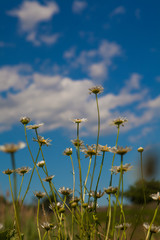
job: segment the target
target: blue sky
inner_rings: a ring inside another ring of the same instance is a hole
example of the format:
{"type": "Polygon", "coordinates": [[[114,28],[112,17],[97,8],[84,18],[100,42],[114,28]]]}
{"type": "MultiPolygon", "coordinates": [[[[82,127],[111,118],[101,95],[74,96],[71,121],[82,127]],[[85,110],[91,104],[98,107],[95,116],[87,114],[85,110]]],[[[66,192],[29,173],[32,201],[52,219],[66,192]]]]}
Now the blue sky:
{"type": "MultiPolygon", "coordinates": [[[[80,135],[87,145],[96,143],[97,123],[96,103],[94,97],[88,94],[88,88],[101,84],[104,88],[104,92],[99,97],[101,117],[101,131],[100,144],[114,146],[116,137],[116,128],[109,125],[110,121],[115,118],[121,116],[128,118],[128,124],[120,131],[119,145],[126,146],[132,146],[133,150],[125,158],[125,162],[129,162],[138,167],[138,156],[137,149],[140,145],[146,148],[160,147],[160,138],[158,133],[160,129],[159,123],[160,117],[160,74],[159,70],[160,54],[160,30],[159,26],[160,18],[159,12],[160,4],[159,0],[149,1],[138,0],[132,1],[120,0],[84,1],[11,1],[7,0],[0,3],[0,14],[1,18],[0,31],[0,103],[1,107],[0,128],[0,145],[12,142],[25,141],[23,127],[18,121],[21,116],[28,116],[32,119],[32,123],[44,122],[44,126],[40,130],[40,134],[47,138],[53,139],[52,146],[44,149],[47,164],[50,174],[55,174],[55,183],[56,187],[67,186],[72,187],[71,163],[62,153],[66,147],[72,147],[70,139],[76,138],[76,131],[75,126],[69,119],[76,118],[87,118],[89,122],[82,124],[80,135]]],[[[16,153],[17,166],[33,166],[26,148],[16,153]]],[[[1,164],[1,169],[4,170],[11,166],[9,156],[0,152],[1,164]]],[[[1,192],[4,194],[9,185],[7,177],[0,174],[1,192]]],[[[137,173],[134,169],[131,173],[126,174],[126,187],[136,179],[137,173]]],[[[35,174],[32,186],[28,195],[29,200],[33,190],[41,190],[38,179],[35,174]]],[[[108,178],[104,169],[100,189],[108,186],[108,178]]],[[[82,156],[82,166],[85,178],[88,160],[82,156]]],[[[110,168],[112,157],[109,153],[103,169],[110,168]]],[[[38,146],[31,142],[35,156],[38,146]]],[[[28,131],[30,140],[34,136],[34,132],[28,131]]],[[[99,158],[95,174],[98,174],[100,162],[99,158]]],[[[117,156],[116,165],[120,163],[117,156]]],[[[78,164],[75,159],[76,172],[78,164]]],[[[25,182],[26,186],[28,177],[25,182]]]]}

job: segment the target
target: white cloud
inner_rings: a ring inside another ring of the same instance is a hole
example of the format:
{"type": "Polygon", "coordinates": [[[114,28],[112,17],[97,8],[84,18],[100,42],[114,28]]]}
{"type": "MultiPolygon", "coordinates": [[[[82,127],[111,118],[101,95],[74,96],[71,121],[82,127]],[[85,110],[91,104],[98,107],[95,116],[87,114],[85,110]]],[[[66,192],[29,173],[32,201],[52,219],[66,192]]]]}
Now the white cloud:
{"type": "Polygon", "coordinates": [[[17,17],[19,19],[20,29],[22,32],[27,33],[26,40],[32,42],[37,46],[41,45],[42,42],[47,44],[49,45],[55,43],[57,39],[57,34],[46,36],[43,34],[39,35],[38,32],[38,27],[40,23],[50,21],[53,16],[59,12],[59,8],[57,4],[54,2],[49,2],[45,4],[47,5],[43,5],[36,1],[24,1],[21,6],[17,9],[12,10],[8,12],[8,16],[9,15],[13,17],[17,17]]]}
{"type": "Polygon", "coordinates": [[[75,0],[73,3],[72,7],[72,11],[75,13],[79,13],[78,14],[82,12],[87,6],[87,3],[84,1],[75,0]]]}
{"type": "Polygon", "coordinates": [[[132,74],[128,80],[126,81],[125,86],[122,90],[124,92],[128,92],[132,90],[136,90],[140,89],[140,82],[142,78],[142,75],[136,73],[132,73],[132,74]]]}
{"type": "Polygon", "coordinates": [[[107,77],[107,70],[105,65],[102,61],[102,63],[95,63],[90,65],[88,70],[89,74],[89,76],[91,76],[93,78],[103,78],[107,77]]]}
{"type": "Polygon", "coordinates": [[[63,57],[66,59],[70,59],[74,57],[75,55],[75,51],[76,49],[77,48],[73,47],[68,50],[64,52],[63,57]]]}
{"type": "Polygon", "coordinates": [[[149,133],[153,131],[154,130],[150,127],[146,127],[142,129],[140,134],[139,134],[135,136],[130,136],[129,139],[131,142],[136,142],[141,139],[148,135],[149,133]]]}
{"type": "MultiPolygon", "coordinates": [[[[35,121],[44,122],[45,124],[43,130],[51,130],[59,128],[64,128],[69,130],[73,129],[73,124],[68,120],[77,117],[84,117],[88,118],[88,123],[86,123],[87,128],[84,132],[91,135],[95,133],[97,129],[97,122],[96,105],[94,97],[88,94],[88,88],[92,87],[95,84],[89,79],[82,79],[76,80],[64,77],[60,74],[51,76],[32,71],[32,69],[27,65],[13,66],[15,67],[5,66],[0,68],[0,92],[6,91],[6,96],[0,95],[1,116],[0,121],[0,131],[4,131],[10,129],[13,125],[18,123],[19,119],[22,115],[26,115],[30,117],[35,121]]],[[[105,93],[99,96],[99,101],[101,120],[101,130],[103,135],[111,132],[113,128],[112,129],[109,125],[110,120],[120,115],[128,117],[129,121],[127,130],[143,125],[152,121],[157,113],[157,111],[152,111],[152,106],[147,109],[141,111],[141,115],[135,110],[134,113],[131,107],[134,103],[136,107],[140,103],[142,103],[146,97],[146,92],[138,89],[134,93],[128,92],[123,92],[121,88],[117,94],[105,93]],[[120,113],[120,108],[124,110],[120,113]]]]}
{"type": "Polygon", "coordinates": [[[116,16],[117,15],[121,15],[126,13],[126,9],[122,6],[120,6],[116,8],[110,13],[110,17],[116,16]]]}

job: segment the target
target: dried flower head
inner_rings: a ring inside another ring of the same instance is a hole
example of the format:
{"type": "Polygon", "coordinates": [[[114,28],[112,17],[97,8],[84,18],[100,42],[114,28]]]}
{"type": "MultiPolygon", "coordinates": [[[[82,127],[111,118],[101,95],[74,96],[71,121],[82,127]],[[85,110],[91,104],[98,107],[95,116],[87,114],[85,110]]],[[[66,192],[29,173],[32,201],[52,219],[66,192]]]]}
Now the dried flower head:
{"type": "Polygon", "coordinates": [[[157,194],[151,194],[150,196],[153,200],[160,201],[160,192],[155,193],[157,194]]]}
{"type": "Polygon", "coordinates": [[[122,148],[124,147],[119,146],[116,148],[117,147],[113,147],[110,149],[110,153],[111,152],[115,154],[123,155],[127,153],[133,149],[129,147],[122,148]]]}
{"type": "Polygon", "coordinates": [[[58,191],[63,195],[67,195],[66,196],[70,195],[73,191],[69,188],[61,187],[61,189],[60,187],[58,191]]]}
{"type": "Polygon", "coordinates": [[[63,153],[63,154],[68,156],[72,155],[72,148],[66,148],[63,153]]]}
{"type": "Polygon", "coordinates": [[[120,125],[124,126],[124,123],[128,122],[128,119],[126,118],[121,117],[114,119],[111,123],[111,125],[116,125],[118,128],[120,125]]]}
{"type": "Polygon", "coordinates": [[[44,178],[43,181],[50,182],[51,182],[55,175],[49,175],[51,176],[46,176],[45,180],[44,178]]]}
{"type": "Polygon", "coordinates": [[[15,170],[8,169],[2,172],[5,173],[3,174],[9,175],[13,173],[14,171],[15,170]]]}
{"type": "Polygon", "coordinates": [[[160,226],[154,226],[156,225],[152,224],[151,229],[150,226],[148,223],[143,223],[143,226],[145,230],[149,230],[149,227],[150,229],[151,234],[152,233],[156,233],[160,232],[160,226]]]}
{"type": "Polygon", "coordinates": [[[33,138],[33,141],[38,142],[43,145],[47,145],[45,146],[51,145],[50,142],[53,141],[48,138],[46,139],[43,138],[45,137],[39,136],[38,135],[38,139],[33,138]]]}
{"type": "Polygon", "coordinates": [[[36,129],[44,125],[44,123],[39,123],[41,124],[28,125],[27,128],[28,129],[36,129]]]}
{"type": "Polygon", "coordinates": [[[46,194],[45,192],[40,192],[42,191],[36,192],[38,191],[34,192],[34,195],[39,199],[43,198],[46,194]]]}
{"type": "Polygon", "coordinates": [[[27,173],[32,169],[28,167],[22,167],[17,169],[16,168],[15,172],[21,175],[23,175],[27,173]]]}
{"type": "Polygon", "coordinates": [[[114,187],[110,186],[108,188],[104,188],[104,192],[108,194],[109,196],[109,194],[113,194],[117,193],[118,189],[118,187],[114,187]]]}
{"type": "Polygon", "coordinates": [[[43,160],[37,163],[38,168],[39,167],[43,167],[45,165],[45,161],[43,160]]]}
{"type": "Polygon", "coordinates": [[[49,208],[52,210],[56,208],[59,210],[59,209],[63,208],[63,204],[60,202],[58,202],[54,203],[53,201],[53,203],[49,205],[49,208]]]}
{"type": "MultiPolygon", "coordinates": [[[[126,172],[131,170],[133,166],[130,165],[132,164],[126,164],[122,166],[122,173],[126,172]]],[[[121,172],[121,166],[114,166],[111,168],[111,172],[112,172],[116,174],[121,172]]]]}
{"type": "Polygon", "coordinates": [[[78,123],[78,124],[83,122],[87,122],[88,121],[87,118],[81,118],[83,119],[76,118],[78,119],[72,119],[71,121],[74,123],[78,123]]]}
{"type": "Polygon", "coordinates": [[[81,147],[85,144],[84,143],[83,141],[78,139],[73,139],[75,140],[71,140],[72,144],[76,147],[81,147]]]}
{"type": "Polygon", "coordinates": [[[28,124],[31,120],[29,117],[23,116],[25,117],[22,117],[20,118],[20,122],[24,125],[28,124]]]}
{"type": "Polygon", "coordinates": [[[131,224],[129,223],[125,223],[121,224],[114,227],[121,230],[125,230],[131,226],[131,224]]]}
{"type": "MultiPolygon", "coordinates": [[[[45,223],[41,224],[41,227],[47,231],[50,231],[48,230],[53,229],[53,225],[47,222],[43,222],[45,223]]],[[[54,229],[56,227],[55,225],[54,229]]]]}
{"type": "Polygon", "coordinates": [[[99,144],[98,146],[98,150],[102,152],[110,152],[111,147],[106,146],[108,145],[104,145],[104,146],[99,144]]]}
{"type": "Polygon", "coordinates": [[[99,94],[103,92],[104,88],[101,86],[96,86],[89,88],[89,94],[93,94],[91,93],[95,94],[99,94]]]}
{"type": "Polygon", "coordinates": [[[86,159],[88,157],[92,157],[94,155],[100,155],[99,152],[100,152],[98,148],[97,147],[97,152],[96,149],[96,145],[90,145],[92,146],[86,145],[88,147],[83,146],[81,149],[81,150],[85,155],[86,159]]]}
{"type": "Polygon", "coordinates": [[[88,194],[94,198],[101,198],[104,194],[104,192],[101,192],[101,189],[99,192],[91,191],[92,192],[88,194]]]}
{"type": "Polygon", "coordinates": [[[14,153],[19,150],[24,148],[26,145],[24,142],[19,142],[18,144],[14,144],[14,143],[2,145],[0,147],[0,151],[2,151],[8,153],[14,153]]]}
{"type": "Polygon", "coordinates": [[[136,150],[139,152],[143,152],[144,151],[143,147],[140,147],[136,150]]]}

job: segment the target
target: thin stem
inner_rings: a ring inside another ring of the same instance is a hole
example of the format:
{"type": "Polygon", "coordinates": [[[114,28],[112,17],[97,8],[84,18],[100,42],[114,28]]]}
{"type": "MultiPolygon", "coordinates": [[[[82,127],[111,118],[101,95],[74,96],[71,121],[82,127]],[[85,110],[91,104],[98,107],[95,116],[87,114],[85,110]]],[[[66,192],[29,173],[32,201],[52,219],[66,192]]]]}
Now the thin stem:
{"type": "Polygon", "coordinates": [[[111,195],[109,195],[109,207],[108,205],[109,209],[109,218],[107,230],[106,236],[105,240],[108,240],[109,230],[110,230],[111,216],[111,195]]]}
{"type": "Polygon", "coordinates": [[[14,170],[13,175],[14,189],[14,197],[16,203],[17,200],[17,178],[15,170],[16,168],[15,160],[14,153],[11,153],[12,170],[13,169],[14,170]]]}
{"type": "Polygon", "coordinates": [[[88,169],[85,181],[84,185],[83,198],[83,203],[85,200],[85,195],[87,182],[90,171],[91,164],[92,158],[93,157],[90,157],[88,169]]]}
{"type": "Polygon", "coordinates": [[[21,191],[24,178],[24,174],[23,174],[20,187],[19,194],[18,195],[17,201],[18,203],[19,199],[21,191]]]}
{"type": "Polygon", "coordinates": [[[156,217],[158,210],[159,206],[159,202],[158,200],[157,206],[155,210],[153,218],[150,225],[147,233],[146,240],[150,239],[149,238],[150,231],[153,223],[156,217]]]}
{"type": "MultiPolygon", "coordinates": [[[[96,166],[97,152],[99,140],[100,128],[100,114],[99,110],[98,99],[97,94],[95,94],[96,96],[97,111],[98,115],[98,130],[97,137],[96,148],[96,152],[94,161],[93,170],[91,178],[91,180],[89,192],[91,192],[92,188],[93,181],[94,177],[95,168],[96,166]]],[[[90,201],[90,197],[89,195],[88,202],[90,201]]],[[[96,210],[96,205],[95,207],[95,212],[96,210]]],[[[96,192],[95,195],[96,197],[96,192]]]]}
{"type": "Polygon", "coordinates": [[[10,187],[12,198],[14,210],[16,222],[18,234],[20,240],[21,240],[21,235],[20,228],[19,224],[17,211],[16,202],[15,202],[13,193],[12,188],[10,176],[9,174],[9,181],[10,187]]]}
{"type": "Polygon", "coordinates": [[[145,190],[144,182],[143,169],[142,155],[142,152],[140,152],[141,162],[141,174],[143,187],[143,191],[144,201],[145,206],[146,205],[146,201],[145,190]]]}
{"type": "Polygon", "coordinates": [[[73,177],[73,199],[74,201],[75,189],[75,174],[73,160],[71,154],[70,156],[71,161],[72,165],[73,177]]]}
{"type": "Polygon", "coordinates": [[[103,166],[104,160],[105,152],[103,152],[102,160],[100,168],[100,170],[97,182],[96,187],[95,193],[96,192],[97,192],[100,179],[103,166]]]}
{"type": "Polygon", "coordinates": [[[38,232],[39,240],[41,240],[41,236],[39,226],[39,211],[40,203],[40,199],[38,197],[38,202],[37,215],[37,228],[38,232]]]}
{"type": "Polygon", "coordinates": [[[47,234],[47,230],[44,235],[42,240],[44,240],[47,234]]]}
{"type": "MultiPolygon", "coordinates": [[[[116,142],[115,147],[117,147],[119,135],[120,127],[120,125],[118,125],[117,128],[118,128],[116,142]]],[[[112,185],[112,180],[113,172],[111,172],[110,185],[111,187],[112,185]]],[[[113,167],[115,156],[116,154],[113,155],[112,163],[112,167],[113,167]]]]}

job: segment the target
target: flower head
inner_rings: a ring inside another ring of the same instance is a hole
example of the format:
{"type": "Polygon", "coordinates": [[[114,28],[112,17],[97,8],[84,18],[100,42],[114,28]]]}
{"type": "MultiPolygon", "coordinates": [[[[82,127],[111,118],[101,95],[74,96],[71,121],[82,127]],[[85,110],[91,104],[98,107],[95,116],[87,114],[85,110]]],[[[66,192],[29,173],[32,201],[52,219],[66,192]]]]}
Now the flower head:
{"type": "Polygon", "coordinates": [[[34,195],[39,199],[43,198],[46,194],[45,192],[39,192],[41,191],[37,192],[38,191],[34,192],[34,195]]]}
{"type": "Polygon", "coordinates": [[[22,117],[20,118],[20,122],[24,125],[28,124],[31,120],[29,117],[23,116],[25,117],[22,117]]]}
{"type": "Polygon", "coordinates": [[[55,175],[52,175],[48,176],[44,179],[43,180],[43,181],[50,182],[51,182],[55,175]]]}
{"type": "Polygon", "coordinates": [[[140,147],[136,150],[139,152],[143,152],[144,151],[143,147],[140,147]]]}
{"type": "Polygon", "coordinates": [[[51,145],[50,142],[53,141],[48,138],[46,139],[43,138],[45,137],[39,136],[38,135],[38,139],[33,138],[33,141],[38,142],[43,145],[47,145],[45,146],[51,145]]]}
{"type": "Polygon", "coordinates": [[[101,86],[96,86],[89,88],[89,94],[93,94],[91,93],[95,94],[99,94],[103,92],[104,88],[101,86]]]}
{"type": "Polygon", "coordinates": [[[104,192],[101,192],[101,190],[98,192],[93,191],[90,193],[88,194],[94,198],[101,198],[104,194],[104,192]]]}
{"type": "Polygon", "coordinates": [[[44,123],[39,123],[41,124],[28,125],[27,128],[28,129],[36,129],[44,125],[44,123]]]}
{"type": "Polygon", "coordinates": [[[72,155],[72,148],[66,148],[63,153],[63,154],[68,156],[72,155]]]}
{"type": "Polygon", "coordinates": [[[114,119],[111,123],[111,125],[116,125],[118,128],[120,125],[124,126],[124,123],[128,122],[128,119],[126,118],[121,117],[114,119]]]}
{"type": "Polygon", "coordinates": [[[49,208],[52,210],[56,208],[56,206],[58,210],[62,208],[63,208],[63,204],[61,202],[57,202],[55,203],[54,201],[53,203],[49,205],[49,208]]]}
{"type": "Polygon", "coordinates": [[[39,167],[43,167],[45,165],[45,161],[43,160],[37,163],[38,168],[39,167]]]}
{"type": "Polygon", "coordinates": [[[94,155],[100,155],[99,152],[100,152],[98,148],[97,147],[97,152],[96,149],[96,145],[90,145],[92,146],[86,145],[88,147],[83,146],[81,150],[85,155],[86,159],[88,157],[92,157],[94,155]]]}
{"type": "Polygon", "coordinates": [[[67,195],[66,196],[70,195],[73,191],[69,188],[61,187],[61,189],[60,187],[58,191],[63,195],[67,195]]]}
{"type": "Polygon", "coordinates": [[[75,147],[81,147],[85,144],[84,143],[83,141],[78,139],[73,139],[75,140],[71,140],[71,141],[75,147]]]}
{"type": "Polygon", "coordinates": [[[143,226],[145,230],[149,230],[149,227],[150,229],[151,234],[152,233],[156,233],[160,232],[160,226],[154,226],[156,225],[152,224],[151,229],[150,226],[148,223],[143,223],[143,226]]]}
{"type": "MultiPolygon", "coordinates": [[[[88,211],[91,212],[95,207],[95,206],[94,202],[90,202],[87,207],[88,207],[88,211]]],[[[96,203],[96,207],[99,207],[98,203],[97,205],[96,203]]]]}
{"type": "Polygon", "coordinates": [[[14,144],[14,143],[2,145],[0,147],[0,151],[2,151],[8,153],[14,153],[20,149],[22,149],[27,145],[23,142],[19,142],[18,144],[14,144]]]}
{"type": "Polygon", "coordinates": [[[150,196],[153,200],[160,201],[160,192],[155,193],[157,194],[151,194],[150,196]]]}
{"type": "Polygon", "coordinates": [[[3,174],[9,175],[13,173],[14,171],[15,170],[8,169],[2,172],[5,173],[3,174]]]}
{"type": "MultiPolygon", "coordinates": [[[[132,164],[126,164],[122,166],[122,173],[126,172],[131,170],[133,166],[130,165],[132,164]]],[[[112,172],[116,174],[121,172],[121,166],[114,166],[111,168],[111,172],[112,172]]]]}
{"type": "Polygon", "coordinates": [[[41,223],[41,227],[45,229],[47,232],[51,229],[55,229],[56,227],[57,226],[52,227],[54,226],[50,223],[46,222],[45,221],[42,225],[41,223]]]}
{"type": "Polygon", "coordinates": [[[117,147],[113,147],[110,149],[110,153],[111,152],[115,154],[123,155],[127,153],[133,149],[129,147],[122,148],[124,147],[119,146],[116,148],[117,147]]]}
{"type": "Polygon", "coordinates": [[[114,194],[118,191],[118,187],[114,187],[110,186],[108,188],[104,188],[104,192],[108,194],[109,195],[110,194],[114,194]]]}
{"type": "Polygon", "coordinates": [[[72,119],[71,121],[74,123],[78,123],[78,124],[83,122],[87,122],[88,121],[87,118],[81,118],[83,119],[76,118],[78,119],[72,119]]]}
{"type": "Polygon", "coordinates": [[[15,172],[21,175],[25,175],[24,174],[29,172],[31,169],[32,168],[26,167],[23,167],[16,169],[15,172]]]}
{"type": "Polygon", "coordinates": [[[121,230],[124,230],[130,227],[132,225],[129,223],[125,223],[121,224],[114,227],[121,230]]]}
{"type": "Polygon", "coordinates": [[[98,150],[102,152],[110,152],[111,147],[106,146],[108,145],[104,145],[104,146],[99,144],[98,146],[98,150]]]}

